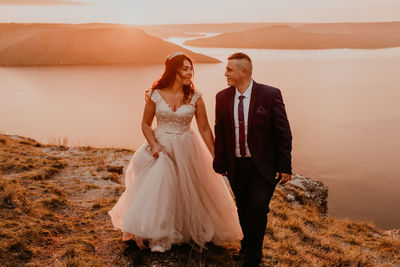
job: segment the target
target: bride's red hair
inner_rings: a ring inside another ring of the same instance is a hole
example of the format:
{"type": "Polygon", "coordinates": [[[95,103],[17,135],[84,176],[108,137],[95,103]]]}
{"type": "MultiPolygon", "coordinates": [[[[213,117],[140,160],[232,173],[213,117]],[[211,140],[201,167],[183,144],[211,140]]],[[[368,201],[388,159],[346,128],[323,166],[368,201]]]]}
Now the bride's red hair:
{"type": "MultiPolygon", "coordinates": [[[[164,72],[160,78],[153,82],[152,88],[145,92],[151,91],[151,92],[155,89],[161,90],[170,86],[173,84],[176,78],[176,75],[182,67],[184,60],[188,60],[193,67],[193,61],[186,55],[182,53],[183,54],[172,54],[167,57],[164,64],[165,68],[164,72]]],[[[186,105],[189,101],[194,93],[194,85],[192,81],[191,81],[190,85],[184,85],[183,90],[184,94],[183,101],[186,105]]]]}

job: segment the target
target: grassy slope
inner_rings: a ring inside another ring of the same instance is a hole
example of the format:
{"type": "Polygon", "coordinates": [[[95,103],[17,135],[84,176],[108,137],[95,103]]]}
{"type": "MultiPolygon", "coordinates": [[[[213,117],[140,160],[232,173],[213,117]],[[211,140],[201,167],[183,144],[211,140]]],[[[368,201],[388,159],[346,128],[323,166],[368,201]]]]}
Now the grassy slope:
{"type": "MultiPolygon", "coordinates": [[[[27,264],[43,266],[53,265],[64,266],[115,266],[159,264],[163,266],[239,266],[231,257],[240,248],[238,243],[227,244],[223,247],[212,246],[203,253],[199,253],[189,245],[177,246],[167,253],[157,254],[139,250],[131,244],[120,242],[121,234],[113,229],[107,212],[113,205],[125,188],[120,183],[124,167],[134,152],[130,150],[106,148],[100,149],[88,147],[70,148],[65,146],[43,145],[31,139],[15,136],[0,135],[0,164],[2,172],[0,176],[0,266],[9,266],[27,264]]],[[[283,266],[392,266],[400,264],[400,240],[378,229],[371,223],[354,221],[323,216],[319,207],[309,201],[303,191],[294,185],[289,184],[284,187],[278,187],[271,203],[271,210],[264,243],[264,264],[283,266]],[[287,191],[295,196],[296,201],[290,202],[286,201],[287,191]]]]}

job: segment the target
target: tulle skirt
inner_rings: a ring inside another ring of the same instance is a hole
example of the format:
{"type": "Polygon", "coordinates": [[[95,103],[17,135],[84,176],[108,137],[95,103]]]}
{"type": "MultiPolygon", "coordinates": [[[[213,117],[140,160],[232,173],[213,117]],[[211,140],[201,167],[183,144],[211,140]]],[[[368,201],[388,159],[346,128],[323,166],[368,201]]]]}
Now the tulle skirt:
{"type": "Polygon", "coordinates": [[[220,245],[226,241],[239,240],[243,237],[237,213],[237,209],[228,187],[223,177],[212,170],[212,157],[200,141],[198,136],[191,130],[178,134],[165,133],[161,130],[155,130],[156,140],[164,147],[165,152],[161,152],[157,160],[151,155],[149,145],[146,141],[133,156],[128,165],[125,174],[125,190],[114,207],[109,212],[114,228],[123,231],[123,240],[134,239],[141,248],[147,246],[151,248],[159,246],[166,250],[170,249],[172,245],[193,241],[203,249],[205,243],[210,242],[220,245]]]}

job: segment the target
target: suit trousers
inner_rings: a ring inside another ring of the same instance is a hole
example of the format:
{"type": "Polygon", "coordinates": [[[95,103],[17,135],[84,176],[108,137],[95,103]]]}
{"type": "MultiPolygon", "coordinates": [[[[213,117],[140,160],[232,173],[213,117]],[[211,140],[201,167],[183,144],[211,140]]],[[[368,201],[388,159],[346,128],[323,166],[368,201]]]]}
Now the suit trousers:
{"type": "Polygon", "coordinates": [[[235,198],[240,222],[244,237],[241,242],[241,252],[245,254],[245,259],[250,260],[257,261],[261,260],[262,254],[263,243],[267,222],[267,215],[270,210],[269,208],[269,204],[275,189],[276,185],[271,185],[262,175],[251,158],[235,158],[235,172],[233,182],[231,185],[235,198]]]}

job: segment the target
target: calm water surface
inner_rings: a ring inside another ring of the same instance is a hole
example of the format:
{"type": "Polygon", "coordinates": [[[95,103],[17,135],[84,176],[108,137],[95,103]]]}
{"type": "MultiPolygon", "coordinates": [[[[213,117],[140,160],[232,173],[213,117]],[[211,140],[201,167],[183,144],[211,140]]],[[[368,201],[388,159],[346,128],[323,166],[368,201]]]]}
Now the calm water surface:
{"type": "MultiPolygon", "coordinates": [[[[323,181],[329,188],[329,215],[372,221],[382,228],[400,228],[400,212],[398,206],[400,202],[400,141],[400,48],[374,50],[350,50],[346,49],[301,51],[297,50],[268,50],[244,49],[254,60],[254,77],[256,81],[279,87],[282,91],[293,133],[293,171],[323,181]]],[[[161,73],[163,69],[162,64],[137,66],[105,66],[0,68],[0,132],[7,134],[16,134],[31,137],[45,143],[56,143],[58,138],[66,137],[70,146],[81,145],[125,147],[135,149],[143,143],[144,139],[141,132],[140,125],[144,101],[144,92],[161,73]]],[[[215,93],[226,86],[224,74],[225,63],[195,65],[195,85],[203,93],[211,126],[214,120],[215,93]]],[[[189,48],[225,61],[227,56],[237,50],[229,49],[189,48]]],[[[172,38],[172,42],[181,43],[184,39],[172,38]]]]}

